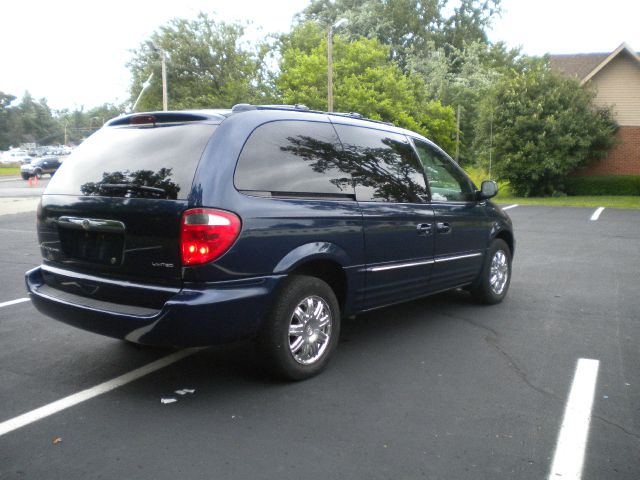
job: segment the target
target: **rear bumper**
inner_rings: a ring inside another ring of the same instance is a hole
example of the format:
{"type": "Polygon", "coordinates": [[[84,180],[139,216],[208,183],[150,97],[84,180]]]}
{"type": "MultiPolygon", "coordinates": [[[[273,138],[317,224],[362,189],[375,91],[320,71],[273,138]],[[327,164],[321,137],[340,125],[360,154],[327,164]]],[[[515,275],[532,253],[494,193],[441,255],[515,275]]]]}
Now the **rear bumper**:
{"type": "Polygon", "coordinates": [[[78,295],[71,294],[47,285],[44,280],[41,266],[26,272],[26,285],[32,302],[39,311],[55,319],[88,331],[141,344],[175,346],[199,346],[225,343],[253,336],[258,332],[263,319],[269,308],[273,292],[284,276],[269,276],[237,281],[187,285],[170,298],[159,310],[96,300],[78,295]]]}

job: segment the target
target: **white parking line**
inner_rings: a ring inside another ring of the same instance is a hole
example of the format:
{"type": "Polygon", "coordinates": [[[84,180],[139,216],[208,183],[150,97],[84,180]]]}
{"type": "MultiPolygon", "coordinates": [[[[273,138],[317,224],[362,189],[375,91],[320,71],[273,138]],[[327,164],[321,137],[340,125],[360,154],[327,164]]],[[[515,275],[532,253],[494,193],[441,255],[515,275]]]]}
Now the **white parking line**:
{"type": "Polygon", "coordinates": [[[514,208],[520,206],[517,204],[512,204],[514,205],[505,206],[507,207],[502,207],[502,210],[506,210],[514,208]]]}
{"type": "Polygon", "coordinates": [[[51,415],[110,391],[126,384],[134,381],[155,371],[172,364],[203,349],[201,348],[192,348],[179,351],[108,381],[102,383],[93,387],[71,395],[21,415],[0,423],[0,436],[51,415]]]}
{"type": "Polygon", "coordinates": [[[585,452],[587,443],[594,395],[599,366],[599,361],[592,359],[579,359],[577,365],[571,389],[565,408],[564,416],[559,434],[551,470],[548,478],[549,480],[568,479],[578,480],[581,478],[585,452]]]}
{"type": "Polygon", "coordinates": [[[590,219],[592,221],[596,221],[598,220],[600,215],[605,208],[606,207],[598,207],[592,215],[590,219]]]}
{"type": "Polygon", "coordinates": [[[19,298],[21,299],[17,299],[0,303],[0,308],[8,306],[25,302],[29,301],[29,298],[19,298]]]}

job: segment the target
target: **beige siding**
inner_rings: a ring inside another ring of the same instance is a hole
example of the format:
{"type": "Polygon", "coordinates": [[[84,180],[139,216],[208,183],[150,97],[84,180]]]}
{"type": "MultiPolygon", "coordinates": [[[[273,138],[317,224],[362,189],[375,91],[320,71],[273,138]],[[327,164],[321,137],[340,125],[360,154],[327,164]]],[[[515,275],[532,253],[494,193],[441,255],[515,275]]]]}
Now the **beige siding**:
{"type": "Polygon", "coordinates": [[[596,86],[597,92],[596,102],[601,105],[614,105],[615,118],[620,126],[640,126],[640,64],[632,59],[626,52],[622,52],[593,77],[590,81],[596,86]]]}

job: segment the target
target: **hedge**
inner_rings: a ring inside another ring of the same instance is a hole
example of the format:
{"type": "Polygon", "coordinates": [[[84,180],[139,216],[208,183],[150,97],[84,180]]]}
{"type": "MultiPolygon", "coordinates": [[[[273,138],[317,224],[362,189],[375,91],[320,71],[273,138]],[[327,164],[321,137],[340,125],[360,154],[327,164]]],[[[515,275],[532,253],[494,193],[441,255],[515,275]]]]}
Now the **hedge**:
{"type": "Polygon", "coordinates": [[[640,176],[630,176],[590,176],[572,177],[565,180],[565,190],[568,195],[581,196],[614,195],[626,196],[633,195],[640,195],[640,176]]]}

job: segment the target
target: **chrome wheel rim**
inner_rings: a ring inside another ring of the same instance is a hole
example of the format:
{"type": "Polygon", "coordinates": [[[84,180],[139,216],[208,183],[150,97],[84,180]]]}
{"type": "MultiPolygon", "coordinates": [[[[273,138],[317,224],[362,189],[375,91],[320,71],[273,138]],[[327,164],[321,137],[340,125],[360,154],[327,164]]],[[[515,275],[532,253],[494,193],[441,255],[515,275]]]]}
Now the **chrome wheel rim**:
{"type": "Polygon", "coordinates": [[[490,288],[495,295],[501,295],[505,288],[508,280],[509,272],[509,268],[507,256],[503,250],[499,250],[495,252],[491,261],[490,274],[490,288]]]}
{"type": "Polygon", "coordinates": [[[327,302],[322,298],[315,296],[309,296],[300,301],[291,316],[289,328],[289,345],[291,354],[296,361],[303,365],[309,365],[314,363],[322,357],[330,342],[332,327],[332,320],[331,311],[327,302]]]}

